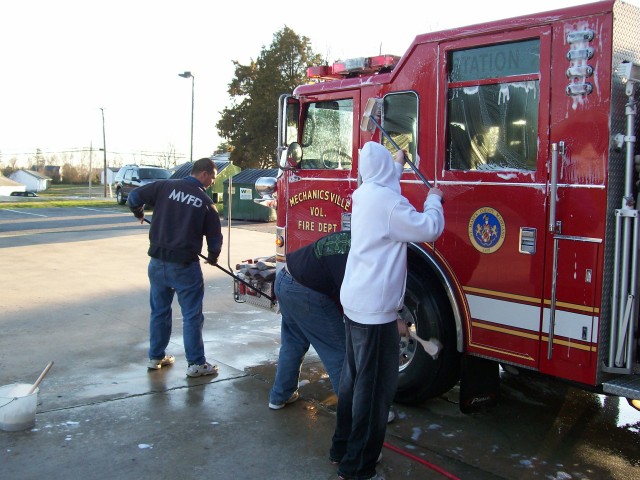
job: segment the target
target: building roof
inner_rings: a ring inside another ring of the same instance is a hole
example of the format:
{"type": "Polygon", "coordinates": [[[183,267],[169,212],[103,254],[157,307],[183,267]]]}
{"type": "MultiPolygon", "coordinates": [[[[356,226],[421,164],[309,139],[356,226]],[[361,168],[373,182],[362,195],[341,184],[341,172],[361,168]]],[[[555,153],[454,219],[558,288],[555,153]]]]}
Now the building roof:
{"type": "Polygon", "coordinates": [[[10,187],[17,186],[24,186],[24,185],[18,182],[16,182],[8,178],[1,175],[0,176],[0,186],[12,186],[10,187]]]}
{"type": "MultiPolygon", "coordinates": [[[[25,169],[18,170],[26,173],[40,180],[51,180],[51,178],[34,171],[25,170],[25,169]]],[[[16,173],[18,172],[13,172],[16,173]]]]}
{"type": "MultiPolygon", "coordinates": [[[[278,168],[272,169],[247,169],[242,171],[238,173],[232,177],[232,183],[255,183],[256,180],[261,177],[276,177],[278,173],[278,168]]],[[[223,182],[228,185],[229,178],[223,182]]]]}

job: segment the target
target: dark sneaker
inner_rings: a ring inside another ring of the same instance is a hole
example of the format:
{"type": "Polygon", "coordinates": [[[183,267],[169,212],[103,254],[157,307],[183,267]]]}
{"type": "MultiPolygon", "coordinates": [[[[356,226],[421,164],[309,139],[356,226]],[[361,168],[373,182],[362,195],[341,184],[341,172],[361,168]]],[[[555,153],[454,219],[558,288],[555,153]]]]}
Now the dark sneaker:
{"type": "MultiPolygon", "coordinates": [[[[337,460],[330,457],[329,460],[332,465],[338,465],[340,464],[340,460],[337,460]]],[[[380,463],[382,459],[382,453],[381,451],[376,461],[376,464],[380,463]]],[[[374,476],[373,478],[375,478],[374,476]]]]}
{"type": "MultiPolygon", "coordinates": [[[[384,476],[381,474],[376,474],[372,477],[370,477],[367,479],[365,480],[385,480],[384,476]]],[[[341,476],[343,475],[338,474],[337,478],[339,479],[337,480],[346,480],[346,477],[341,476]]]]}

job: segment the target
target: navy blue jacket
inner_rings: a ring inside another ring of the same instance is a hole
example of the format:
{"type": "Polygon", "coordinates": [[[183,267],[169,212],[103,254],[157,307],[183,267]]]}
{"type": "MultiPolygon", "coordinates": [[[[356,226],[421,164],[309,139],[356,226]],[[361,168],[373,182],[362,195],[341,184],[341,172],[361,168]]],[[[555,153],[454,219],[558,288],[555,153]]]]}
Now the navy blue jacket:
{"type": "Polygon", "coordinates": [[[202,184],[194,176],[181,179],[161,180],[133,189],[128,196],[127,203],[132,211],[140,208],[145,204],[153,207],[153,215],[149,234],[150,244],[148,252],[149,256],[174,263],[189,263],[197,260],[203,245],[203,235],[207,240],[208,251],[216,257],[220,254],[223,239],[219,215],[212,200],[206,193],[202,184]]]}

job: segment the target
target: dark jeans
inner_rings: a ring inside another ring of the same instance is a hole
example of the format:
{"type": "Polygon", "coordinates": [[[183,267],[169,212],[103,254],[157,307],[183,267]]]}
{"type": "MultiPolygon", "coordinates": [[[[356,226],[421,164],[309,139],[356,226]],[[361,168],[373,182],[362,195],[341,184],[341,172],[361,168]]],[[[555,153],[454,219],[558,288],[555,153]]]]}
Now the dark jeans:
{"type": "Polygon", "coordinates": [[[276,275],[275,290],[282,316],[281,331],[281,344],[276,375],[270,394],[270,403],[283,404],[298,388],[301,365],[310,345],[314,347],[325,367],[334,391],[338,391],[342,367],[345,355],[345,335],[344,324],[341,312],[335,301],[328,296],[308,288],[297,282],[284,268],[276,275]]]}
{"type": "Polygon", "coordinates": [[[163,261],[152,257],[148,267],[148,274],[150,282],[150,341],[149,358],[160,359],[165,356],[165,350],[170,340],[172,328],[172,301],[176,293],[181,308],[183,328],[183,341],[187,362],[200,365],[206,362],[202,333],[204,318],[202,310],[202,305],[204,294],[204,283],[201,267],[198,261],[187,264],[181,264],[163,261]]]}
{"type": "Polygon", "coordinates": [[[384,442],[389,410],[397,388],[398,372],[399,336],[396,322],[379,325],[367,325],[354,322],[345,316],[346,344],[346,357],[342,372],[338,397],[337,416],[337,423],[330,455],[331,460],[340,461],[338,473],[345,478],[358,480],[373,477],[376,473],[375,466],[384,442]]]}

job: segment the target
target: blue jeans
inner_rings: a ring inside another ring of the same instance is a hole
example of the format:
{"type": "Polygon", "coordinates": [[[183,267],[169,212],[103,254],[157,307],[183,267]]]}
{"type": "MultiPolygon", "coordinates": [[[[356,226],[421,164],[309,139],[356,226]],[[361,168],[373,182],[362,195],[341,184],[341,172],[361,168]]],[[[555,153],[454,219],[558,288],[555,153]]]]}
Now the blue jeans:
{"type": "Polygon", "coordinates": [[[354,322],[345,316],[346,345],[346,355],[338,394],[337,421],[330,454],[331,460],[340,461],[338,474],[348,479],[365,479],[376,475],[375,464],[383,446],[390,406],[396,392],[398,377],[399,334],[396,321],[380,325],[367,325],[354,322]]]}
{"type": "Polygon", "coordinates": [[[270,393],[270,403],[281,404],[291,397],[298,387],[301,365],[310,345],[314,347],[324,365],[334,390],[338,391],[345,352],[345,341],[344,324],[341,312],[336,302],[326,295],[299,284],[284,268],[277,275],[274,290],[282,313],[281,330],[281,344],[275,380],[270,393]]]}
{"type": "Polygon", "coordinates": [[[160,260],[152,257],[149,263],[148,270],[150,285],[150,339],[149,358],[160,359],[165,356],[165,350],[170,340],[172,328],[172,301],[176,292],[183,317],[183,340],[187,363],[200,365],[206,363],[202,333],[204,318],[202,311],[202,304],[204,296],[204,282],[201,267],[198,261],[186,264],[173,263],[160,260]]]}

